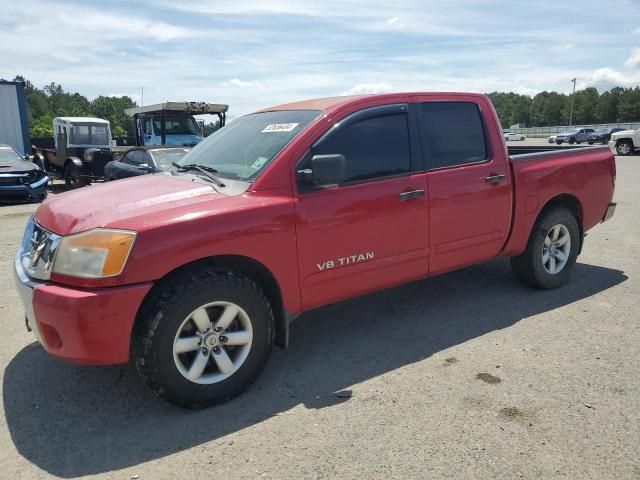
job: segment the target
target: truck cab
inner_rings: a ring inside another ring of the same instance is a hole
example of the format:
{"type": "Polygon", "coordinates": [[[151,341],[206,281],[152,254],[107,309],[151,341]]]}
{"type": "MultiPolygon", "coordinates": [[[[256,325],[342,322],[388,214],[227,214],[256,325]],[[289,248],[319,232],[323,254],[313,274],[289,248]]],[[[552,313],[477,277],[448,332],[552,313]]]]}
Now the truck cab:
{"type": "Polygon", "coordinates": [[[125,110],[126,114],[133,117],[136,122],[136,141],[139,146],[156,146],[160,145],[193,146],[201,142],[204,138],[202,130],[194,115],[213,114],[219,117],[220,127],[224,126],[229,105],[200,102],[166,102],[164,103],[132,108],[125,110]]]}

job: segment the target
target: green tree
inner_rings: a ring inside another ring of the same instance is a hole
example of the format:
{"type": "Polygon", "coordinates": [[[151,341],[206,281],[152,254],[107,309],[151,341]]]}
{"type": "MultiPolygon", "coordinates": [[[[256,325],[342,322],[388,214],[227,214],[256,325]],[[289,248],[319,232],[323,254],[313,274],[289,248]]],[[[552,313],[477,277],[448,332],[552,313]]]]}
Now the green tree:
{"type": "Polygon", "coordinates": [[[36,137],[53,137],[53,115],[46,113],[48,114],[41,115],[34,123],[31,129],[31,136],[36,137]]]}
{"type": "Polygon", "coordinates": [[[618,113],[619,111],[619,121],[626,122],[638,121],[640,118],[640,87],[636,86],[635,88],[624,89],[620,96],[618,113]]]}
{"type": "Polygon", "coordinates": [[[204,123],[203,128],[203,135],[206,137],[210,135],[220,128],[220,120],[216,120],[212,122],[208,122],[204,123]]]}

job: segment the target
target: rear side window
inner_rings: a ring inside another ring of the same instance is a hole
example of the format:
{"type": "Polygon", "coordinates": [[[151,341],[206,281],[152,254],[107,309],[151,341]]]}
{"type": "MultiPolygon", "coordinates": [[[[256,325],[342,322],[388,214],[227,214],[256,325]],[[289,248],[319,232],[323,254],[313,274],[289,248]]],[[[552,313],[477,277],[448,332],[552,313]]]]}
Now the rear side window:
{"type": "Polygon", "coordinates": [[[420,104],[420,124],[423,149],[424,163],[427,169],[435,169],[485,161],[488,157],[488,151],[481,114],[476,104],[469,102],[429,102],[420,104]]]}
{"type": "Polygon", "coordinates": [[[313,154],[341,154],[345,156],[347,166],[344,183],[410,173],[410,155],[409,138],[406,114],[392,114],[383,116],[372,117],[341,127],[321,144],[313,150],[313,154]]]}

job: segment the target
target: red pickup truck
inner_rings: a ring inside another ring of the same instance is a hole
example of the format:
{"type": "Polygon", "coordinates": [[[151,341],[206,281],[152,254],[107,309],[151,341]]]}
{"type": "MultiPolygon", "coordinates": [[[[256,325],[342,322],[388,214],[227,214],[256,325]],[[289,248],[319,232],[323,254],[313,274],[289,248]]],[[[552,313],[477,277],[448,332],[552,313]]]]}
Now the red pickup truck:
{"type": "Polygon", "coordinates": [[[215,404],[237,395],[255,379],[267,361],[272,345],[287,346],[290,321],[302,312],[362,294],[502,256],[510,257],[516,277],[535,288],[556,288],[568,280],[582,246],[585,232],[614,214],[615,159],[606,147],[539,149],[519,146],[519,155],[509,156],[494,108],[485,95],[457,93],[406,93],[318,99],[274,107],[237,119],[198,145],[168,172],[114,182],[57,195],[42,204],[27,225],[23,243],[15,259],[16,284],[25,306],[27,326],[51,355],[81,364],[121,364],[133,359],[144,380],[160,396],[176,404],[195,408],[215,404]]]}

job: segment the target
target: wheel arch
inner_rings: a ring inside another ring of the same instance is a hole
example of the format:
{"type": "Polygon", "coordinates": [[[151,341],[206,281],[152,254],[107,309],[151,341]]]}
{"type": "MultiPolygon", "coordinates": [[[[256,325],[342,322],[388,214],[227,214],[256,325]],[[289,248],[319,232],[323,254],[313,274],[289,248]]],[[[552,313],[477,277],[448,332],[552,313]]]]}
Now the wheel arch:
{"type": "Polygon", "coordinates": [[[573,213],[577,220],[578,226],[580,233],[580,243],[578,251],[580,255],[584,241],[583,210],[581,202],[576,196],[564,193],[563,194],[559,194],[549,199],[542,208],[536,218],[535,222],[533,223],[530,235],[534,227],[543,214],[544,214],[549,210],[556,207],[563,207],[568,209],[573,213]]]}
{"type": "Polygon", "coordinates": [[[153,297],[154,292],[172,277],[176,275],[205,268],[212,268],[218,270],[232,271],[246,276],[262,288],[273,309],[275,320],[275,336],[274,343],[281,348],[287,348],[289,339],[289,325],[293,316],[285,310],[280,285],[271,271],[260,262],[250,257],[239,255],[219,255],[199,259],[180,266],[170,271],[157,281],[147,295],[140,308],[140,310],[148,299],[153,297]]]}
{"type": "Polygon", "coordinates": [[[83,165],[82,161],[77,157],[69,157],[65,159],[65,160],[63,168],[67,168],[65,167],[70,163],[72,163],[82,169],[83,165]]]}

